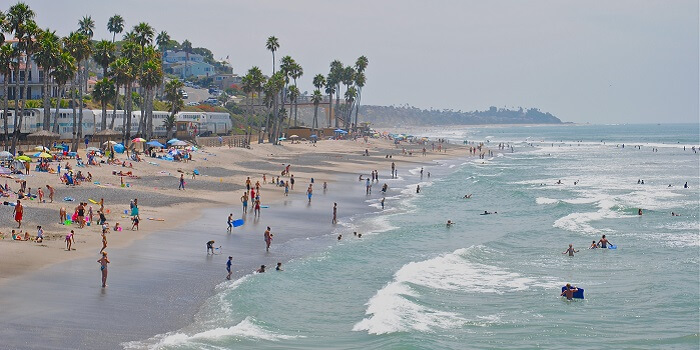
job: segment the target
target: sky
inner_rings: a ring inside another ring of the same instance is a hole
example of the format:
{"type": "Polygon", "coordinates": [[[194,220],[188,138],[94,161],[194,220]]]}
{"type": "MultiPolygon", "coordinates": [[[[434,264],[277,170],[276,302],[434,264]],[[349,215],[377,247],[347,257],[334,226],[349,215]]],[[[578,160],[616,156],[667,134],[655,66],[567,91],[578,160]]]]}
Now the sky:
{"type": "Polygon", "coordinates": [[[299,82],[300,91],[312,91],[311,79],[318,73],[327,74],[330,61],[337,59],[349,66],[362,54],[368,57],[367,82],[362,95],[362,104],[389,105],[468,111],[490,107],[535,107],[568,122],[587,123],[699,123],[699,6],[697,0],[574,0],[464,0],[460,1],[368,0],[202,0],[192,1],[170,0],[25,0],[37,14],[36,21],[42,29],[48,27],[63,36],[76,29],[80,17],[90,15],[96,21],[95,38],[112,38],[105,26],[109,17],[117,13],[125,18],[127,28],[146,21],[158,31],[166,30],[175,41],[190,40],[195,47],[208,47],[218,59],[228,56],[235,73],[243,75],[251,66],[258,66],[268,75],[272,69],[271,53],[264,48],[267,37],[275,35],[281,44],[276,59],[289,54],[304,68],[304,75],[299,82]]]}

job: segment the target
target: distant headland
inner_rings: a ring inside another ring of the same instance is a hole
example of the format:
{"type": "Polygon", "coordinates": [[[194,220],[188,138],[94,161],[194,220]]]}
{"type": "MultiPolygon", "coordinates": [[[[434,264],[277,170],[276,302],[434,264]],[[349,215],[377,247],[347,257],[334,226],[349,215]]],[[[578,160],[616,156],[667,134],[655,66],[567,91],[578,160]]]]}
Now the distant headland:
{"type": "Polygon", "coordinates": [[[467,112],[450,110],[423,109],[409,106],[387,106],[365,105],[360,107],[360,113],[365,121],[381,126],[406,124],[415,125],[469,125],[492,124],[562,124],[561,120],[550,113],[541,111],[536,108],[522,109],[524,108],[512,109],[492,107],[483,111],[476,110],[467,112]]]}

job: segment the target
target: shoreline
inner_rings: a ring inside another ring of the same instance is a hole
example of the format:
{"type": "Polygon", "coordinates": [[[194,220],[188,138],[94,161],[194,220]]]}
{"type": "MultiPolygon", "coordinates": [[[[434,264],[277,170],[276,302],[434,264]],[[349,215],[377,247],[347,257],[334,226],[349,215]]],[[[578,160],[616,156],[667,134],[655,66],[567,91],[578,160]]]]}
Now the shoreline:
{"type": "MultiPolygon", "coordinates": [[[[227,191],[214,200],[212,192],[192,191],[198,196],[212,199],[208,202],[200,202],[166,207],[158,211],[143,210],[142,215],[166,218],[165,224],[118,242],[109,245],[110,257],[116,264],[110,266],[109,288],[101,290],[95,286],[98,282],[90,256],[99,250],[100,241],[79,243],[79,248],[87,245],[96,250],[69,257],[63,255],[61,260],[33,266],[0,281],[0,293],[9,296],[3,301],[5,313],[0,319],[0,324],[6,324],[7,339],[16,339],[18,333],[29,339],[62,338],[51,332],[40,336],[32,332],[25,334],[38,320],[47,321],[51,329],[66,321],[56,305],[66,301],[74,306],[69,309],[83,314],[85,320],[76,322],[75,328],[104,333],[104,328],[94,329],[90,322],[99,322],[95,315],[106,295],[114,295],[121,307],[109,313],[127,325],[140,324],[136,329],[126,325],[111,338],[115,347],[127,340],[145,339],[151,336],[181,328],[190,323],[202,304],[223,280],[223,256],[213,269],[209,267],[217,257],[213,256],[202,261],[205,236],[218,237],[216,247],[220,242],[242,250],[234,254],[236,263],[241,263],[242,267],[234,268],[236,278],[252,273],[252,268],[262,260],[253,251],[264,248],[261,236],[265,226],[273,222],[273,233],[281,227],[297,232],[287,240],[284,236],[275,237],[274,246],[303,244],[311,238],[331,234],[334,228],[330,228],[320,236],[316,230],[309,230],[308,222],[330,220],[330,204],[319,213],[298,205],[306,184],[314,176],[318,194],[323,181],[329,181],[329,195],[314,195],[314,203],[343,198],[349,189],[358,188],[362,191],[363,184],[354,179],[358,172],[368,169],[378,169],[386,173],[390,162],[394,161],[402,173],[419,166],[429,166],[434,160],[462,156],[452,144],[450,152],[427,156],[396,156],[401,151],[390,144],[375,145],[368,159],[359,155],[359,150],[369,146],[358,142],[340,141],[331,145],[345,152],[318,148],[309,150],[287,149],[255,164],[276,166],[293,158],[292,172],[298,180],[292,200],[284,197],[281,188],[263,187],[264,204],[276,209],[264,209],[263,217],[257,222],[248,218],[243,233],[224,234],[226,212],[240,212],[239,189],[227,191]],[[123,308],[138,313],[139,307],[128,296],[146,303],[161,305],[160,312],[150,305],[145,311],[151,318],[162,319],[147,326],[139,323],[141,318],[133,315],[125,315],[123,308]],[[49,314],[40,317],[34,313],[24,314],[20,296],[29,294],[39,301],[29,309],[49,309],[49,314]],[[47,287],[52,290],[57,286],[71,295],[69,299],[42,291],[47,287]],[[97,299],[84,304],[82,299],[89,300],[99,293],[97,299]],[[385,153],[394,155],[391,159],[384,158],[385,153]],[[173,266],[181,272],[171,272],[173,266]],[[97,310],[85,310],[96,306],[97,310]]],[[[340,217],[355,215],[361,210],[369,212],[376,210],[361,201],[353,205],[341,204],[340,217]]],[[[277,252],[265,260],[270,265],[277,261],[285,263],[300,254],[293,249],[289,252],[277,252]]],[[[225,180],[233,184],[253,172],[246,166],[241,173],[225,180]]],[[[58,343],[65,343],[70,349],[71,340],[66,339],[58,343]]],[[[35,244],[28,242],[5,242],[11,244],[35,244]]],[[[222,254],[226,255],[230,248],[224,248],[222,254]]],[[[224,155],[214,152],[209,157],[224,155]]],[[[81,343],[91,342],[82,338],[81,343]]],[[[41,347],[40,342],[31,346],[41,347]]]]}

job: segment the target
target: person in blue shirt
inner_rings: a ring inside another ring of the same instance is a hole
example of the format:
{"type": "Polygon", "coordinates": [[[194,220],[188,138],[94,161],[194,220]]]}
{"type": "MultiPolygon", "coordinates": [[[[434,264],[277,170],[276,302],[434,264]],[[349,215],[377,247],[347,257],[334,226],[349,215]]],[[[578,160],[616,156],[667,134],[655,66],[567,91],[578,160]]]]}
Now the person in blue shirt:
{"type": "Polygon", "coordinates": [[[226,269],[228,273],[227,277],[225,278],[228,280],[232,279],[231,278],[232,271],[231,270],[232,260],[232,256],[229,256],[227,261],[226,264],[226,269]]]}

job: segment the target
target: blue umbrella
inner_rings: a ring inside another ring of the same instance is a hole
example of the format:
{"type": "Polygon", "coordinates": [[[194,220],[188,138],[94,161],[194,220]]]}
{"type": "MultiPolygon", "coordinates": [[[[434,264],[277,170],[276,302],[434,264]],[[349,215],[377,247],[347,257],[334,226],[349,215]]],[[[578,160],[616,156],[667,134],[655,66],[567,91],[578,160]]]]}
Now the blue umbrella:
{"type": "Polygon", "coordinates": [[[169,144],[180,141],[181,140],[176,139],[178,138],[174,138],[166,142],[169,144]]]}
{"type": "Polygon", "coordinates": [[[150,146],[158,147],[162,148],[166,147],[166,146],[156,140],[153,140],[146,143],[146,144],[150,146]]]}
{"type": "Polygon", "coordinates": [[[125,148],[123,144],[117,144],[113,146],[114,151],[117,153],[123,153],[125,149],[125,148]]]}
{"type": "Polygon", "coordinates": [[[309,137],[313,138],[317,138],[319,137],[315,134],[314,134],[309,137]]]}
{"type": "Polygon", "coordinates": [[[337,133],[341,133],[345,132],[345,131],[341,129],[337,129],[333,131],[337,133]]]}

